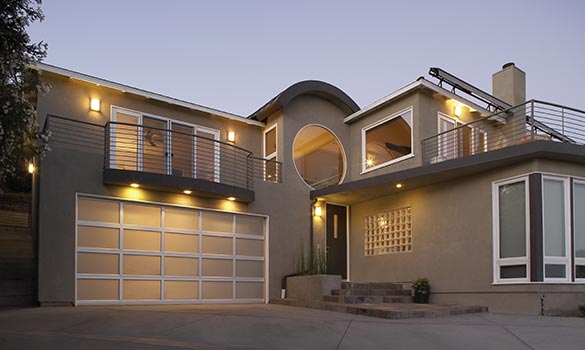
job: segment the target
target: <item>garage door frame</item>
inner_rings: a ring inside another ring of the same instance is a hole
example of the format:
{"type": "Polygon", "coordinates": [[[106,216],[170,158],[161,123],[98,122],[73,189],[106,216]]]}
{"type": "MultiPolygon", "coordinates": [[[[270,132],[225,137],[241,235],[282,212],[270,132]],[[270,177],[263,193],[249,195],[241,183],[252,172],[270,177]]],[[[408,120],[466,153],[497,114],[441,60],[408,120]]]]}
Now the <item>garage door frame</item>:
{"type": "Polygon", "coordinates": [[[137,200],[115,197],[81,193],[76,193],[75,204],[75,238],[74,305],[111,305],[150,304],[206,304],[229,303],[268,303],[269,297],[269,219],[267,215],[190,206],[150,201],[137,200]],[[165,228],[164,222],[165,214],[165,208],[172,208],[193,210],[198,212],[199,217],[197,230],[186,232],[176,229],[169,230],[169,232],[191,234],[198,236],[198,253],[188,254],[180,254],[165,252],[164,246],[165,228]],[[79,220],[79,198],[85,198],[117,202],[120,216],[118,223],[112,223],[85,221],[79,220]],[[114,249],[78,247],[78,226],[102,227],[120,229],[118,247],[114,249]],[[78,300],[78,279],[118,280],[118,300],[78,300]],[[118,274],[107,275],[103,274],[78,273],[78,253],[90,253],[118,255],[118,274]],[[133,229],[159,232],[161,236],[161,248],[159,253],[142,251],[138,252],[123,250],[123,229],[133,229]],[[124,224],[123,213],[125,203],[151,206],[161,208],[161,229],[124,224]],[[161,257],[161,274],[146,277],[123,275],[123,257],[127,255],[154,256],[161,257]],[[145,280],[160,281],[160,300],[131,300],[123,299],[123,284],[124,280],[145,280]],[[198,276],[188,277],[174,277],[164,276],[164,256],[170,256],[185,257],[198,258],[198,276]],[[198,299],[181,299],[165,300],[165,281],[198,281],[198,299]],[[204,212],[215,213],[222,213],[232,215],[233,229],[231,234],[207,232],[202,230],[202,216],[204,212]],[[202,259],[215,259],[231,260],[233,264],[232,277],[205,277],[201,275],[202,259]],[[232,239],[232,259],[227,259],[227,255],[203,253],[201,244],[203,237],[228,237],[232,239]],[[202,288],[203,282],[232,282],[232,299],[202,299],[202,288]],[[263,236],[236,233],[236,221],[238,216],[255,217],[264,219],[263,236]],[[236,282],[248,282],[263,283],[264,295],[262,299],[238,299],[236,293],[236,282]],[[236,261],[264,261],[263,277],[236,277],[236,261]],[[243,256],[237,255],[236,244],[237,238],[245,240],[263,240],[263,257],[243,256]]]}

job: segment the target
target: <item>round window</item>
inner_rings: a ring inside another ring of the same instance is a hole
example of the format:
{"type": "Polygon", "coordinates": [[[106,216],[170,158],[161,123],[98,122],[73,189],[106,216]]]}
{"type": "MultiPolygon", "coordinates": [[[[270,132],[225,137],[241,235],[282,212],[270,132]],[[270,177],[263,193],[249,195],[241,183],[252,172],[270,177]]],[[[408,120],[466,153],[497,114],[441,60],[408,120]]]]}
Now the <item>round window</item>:
{"type": "Polygon", "coordinates": [[[345,156],[340,143],[334,134],[324,127],[315,125],[309,125],[299,131],[293,143],[293,155],[295,167],[299,175],[307,185],[315,189],[323,188],[332,185],[339,184],[343,177],[345,166],[345,156]]]}

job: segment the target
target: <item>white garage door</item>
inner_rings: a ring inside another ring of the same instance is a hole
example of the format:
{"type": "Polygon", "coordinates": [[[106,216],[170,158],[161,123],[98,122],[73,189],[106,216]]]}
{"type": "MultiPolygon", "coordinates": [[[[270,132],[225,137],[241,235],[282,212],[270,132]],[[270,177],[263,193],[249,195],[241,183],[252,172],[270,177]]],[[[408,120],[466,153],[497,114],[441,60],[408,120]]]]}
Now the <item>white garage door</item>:
{"type": "Polygon", "coordinates": [[[79,196],[77,200],[76,239],[76,304],[163,303],[177,303],[266,302],[265,270],[267,262],[265,258],[266,226],[265,217],[260,216],[106,199],[79,196]]]}

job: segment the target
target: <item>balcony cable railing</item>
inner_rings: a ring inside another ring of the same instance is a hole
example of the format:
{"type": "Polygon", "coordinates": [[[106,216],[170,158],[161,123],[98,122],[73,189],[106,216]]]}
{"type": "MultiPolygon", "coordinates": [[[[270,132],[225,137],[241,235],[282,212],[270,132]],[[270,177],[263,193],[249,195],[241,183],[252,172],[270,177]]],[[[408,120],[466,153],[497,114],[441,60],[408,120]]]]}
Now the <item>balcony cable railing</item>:
{"type": "Polygon", "coordinates": [[[280,182],[281,163],[255,158],[251,152],[243,148],[208,137],[179,131],[136,124],[110,121],[102,125],[58,116],[48,115],[45,127],[53,132],[49,145],[63,147],[79,151],[103,154],[104,168],[145,172],[199,179],[252,190],[254,179],[272,182],[280,182]]]}
{"type": "Polygon", "coordinates": [[[531,100],[506,110],[455,127],[423,140],[422,144],[423,164],[430,164],[452,159],[460,158],[499,149],[518,144],[539,140],[543,140],[581,145],[585,145],[585,111],[556,104],[535,100],[531,100]],[[496,124],[495,120],[504,122],[500,124],[496,124]]]}

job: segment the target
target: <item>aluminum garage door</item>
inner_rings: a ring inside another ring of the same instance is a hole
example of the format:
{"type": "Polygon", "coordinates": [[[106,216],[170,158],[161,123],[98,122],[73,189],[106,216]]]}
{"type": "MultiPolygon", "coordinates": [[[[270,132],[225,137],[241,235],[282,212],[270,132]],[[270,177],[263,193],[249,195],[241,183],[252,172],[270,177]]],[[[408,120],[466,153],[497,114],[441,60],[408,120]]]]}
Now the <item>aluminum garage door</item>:
{"type": "Polygon", "coordinates": [[[265,279],[266,263],[266,218],[262,216],[126,201],[78,196],[77,201],[76,234],[76,304],[165,303],[209,303],[266,302],[266,289],[265,279]]]}

